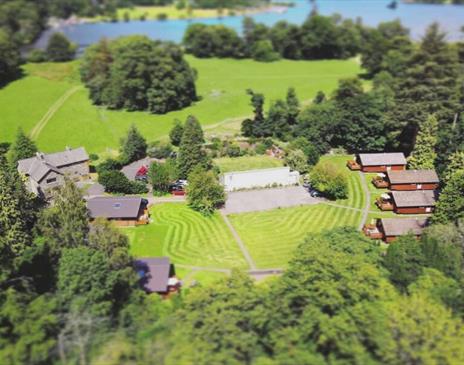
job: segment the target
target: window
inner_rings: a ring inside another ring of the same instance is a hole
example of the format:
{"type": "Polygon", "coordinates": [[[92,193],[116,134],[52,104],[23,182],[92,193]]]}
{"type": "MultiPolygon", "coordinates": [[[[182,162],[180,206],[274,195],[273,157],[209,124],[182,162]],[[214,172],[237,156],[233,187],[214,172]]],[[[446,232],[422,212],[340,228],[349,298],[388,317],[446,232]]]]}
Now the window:
{"type": "Polygon", "coordinates": [[[46,182],[47,184],[51,184],[55,182],[56,182],[57,179],[54,177],[52,178],[50,178],[46,180],[46,182]]]}

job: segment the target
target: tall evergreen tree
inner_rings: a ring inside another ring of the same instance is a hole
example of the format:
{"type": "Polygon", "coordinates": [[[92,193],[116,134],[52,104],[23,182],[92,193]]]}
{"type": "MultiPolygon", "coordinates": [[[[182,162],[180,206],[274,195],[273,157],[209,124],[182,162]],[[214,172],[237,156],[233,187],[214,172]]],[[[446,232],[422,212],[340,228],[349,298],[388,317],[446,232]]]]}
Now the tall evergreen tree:
{"type": "Polygon", "coordinates": [[[170,140],[172,145],[177,146],[179,146],[181,141],[184,130],[184,128],[181,122],[177,120],[176,121],[174,125],[169,134],[170,140]]]}
{"type": "Polygon", "coordinates": [[[426,120],[428,114],[435,114],[439,125],[439,148],[447,143],[445,138],[455,119],[455,115],[459,110],[459,67],[456,49],[445,41],[446,34],[440,31],[438,24],[432,24],[428,29],[418,49],[411,58],[404,76],[399,80],[396,96],[396,107],[391,110],[389,117],[391,133],[389,137],[391,146],[407,152],[412,150],[415,137],[422,122],[426,120]]]}
{"type": "Polygon", "coordinates": [[[146,157],[147,144],[145,139],[140,133],[137,128],[133,123],[127,133],[126,137],[123,141],[121,148],[121,152],[124,162],[129,163],[140,159],[146,157]]]}
{"type": "Polygon", "coordinates": [[[412,153],[408,160],[408,167],[411,169],[433,169],[437,155],[435,150],[437,142],[438,124],[437,118],[433,115],[429,115],[426,120],[426,121],[421,124],[417,137],[413,152],[412,153]]]}
{"type": "Polygon", "coordinates": [[[59,251],[63,248],[67,248],[76,247],[83,244],[87,238],[89,229],[88,216],[87,208],[81,192],[75,184],[70,180],[66,179],[64,186],[60,187],[54,196],[54,205],[44,211],[40,218],[38,226],[41,234],[50,242],[52,247],[55,251],[59,251]]]}
{"type": "Polygon", "coordinates": [[[197,119],[193,116],[189,116],[184,126],[184,131],[180,145],[177,161],[179,176],[185,179],[196,166],[201,166],[204,168],[209,168],[209,163],[208,158],[203,147],[204,141],[204,137],[202,129],[197,119]]]}
{"type": "Polygon", "coordinates": [[[300,103],[297,97],[295,89],[292,87],[287,90],[286,100],[288,111],[288,122],[291,126],[292,125],[296,124],[298,114],[299,114],[300,103]]]}
{"type": "Polygon", "coordinates": [[[434,214],[432,218],[434,222],[442,223],[455,222],[464,217],[464,170],[458,170],[450,177],[446,185],[440,195],[434,214]]]}
{"type": "Polygon", "coordinates": [[[259,137],[269,136],[271,132],[267,130],[266,125],[266,121],[264,115],[264,98],[263,94],[252,92],[254,91],[248,88],[247,92],[251,97],[251,104],[253,107],[254,119],[247,119],[242,122],[241,130],[243,135],[250,137],[250,136],[259,137]]]}
{"type": "Polygon", "coordinates": [[[277,100],[271,104],[264,124],[262,124],[266,127],[262,130],[266,130],[266,136],[273,135],[280,139],[285,139],[289,134],[291,130],[291,127],[289,123],[290,114],[287,106],[285,102],[281,100],[277,100]]]}
{"type": "Polygon", "coordinates": [[[11,162],[15,165],[19,160],[28,158],[33,156],[38,150],[34,142],[27,136],[25,134],[21,128],[19,128],[17,134],[16,139],[10,148],[10,158],[11,162]]]}
{"type": "Polygon", "coordinates": [[[451,155],[449,158],[446,169],[442,177],[442,181],[445,185],[449,181],[453,174],[460,170],[464,170],[464,151],[458,151],[451,155]]]}

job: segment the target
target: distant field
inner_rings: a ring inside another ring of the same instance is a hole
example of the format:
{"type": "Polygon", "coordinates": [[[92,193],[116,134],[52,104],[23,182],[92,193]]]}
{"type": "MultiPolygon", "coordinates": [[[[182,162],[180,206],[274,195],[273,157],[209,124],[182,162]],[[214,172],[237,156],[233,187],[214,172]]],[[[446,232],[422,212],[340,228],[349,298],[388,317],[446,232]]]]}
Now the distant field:
{"type": "Polygon", "coordinates": [[[198,71],[197,90],[202,99],[191,107],[163,115],[153,115],[143,112],[114,111],[92,105],[85,88],[76,89],[62,104],[56,102],[67,92],[79,85],[78,74],[78,62],[60,64],[24,65],[25,77],[9,84],[0,90],[0,141],[12,141],[18,126],[22,126],[26,132],[30,132],[48,112],[53,111],[37,136],[38,147],[46,152],[61,150],[66,146],[85,146],[89,152],[100,153],[117,148],[120,139],[131,124],[135,123],[149,141],[165,137],[172,126],[175,119],[185,120],[188,115],[195,115],[205,127],[211,126],[211,132],[216,131],[220,133],[222,124],[234,123],[234,127],[245,117],[253,113],[245,90],[249,88],[265,94],[267,101],[285,97],[286,90],[291,86],[295,87],[300,100],[311,100],[319,90],[329,93],[335,88],[340,78],[353,76],[361,71],[359,64],[355,60],[309,61],[296,61],[284,60],[273,63],[261,63],[250,60],[214,59],[197,59],[187,55],[187,60],[198,71]]]}
{"type": "Polygon", "coordinates": [[[151,217],[154,221],[148,225],[129,228],[123,230],[129,237],[131,244],[131,251],[134,256],[139,257],[169,256],[174,263],[195,266],[223,268],[245,267],[245,261],[238,247],[226,225],[218,213],[211,218],[207,218],[192,210],[182,203],[159,204],[151,207],[151,217]]]}
{"type": "MultiPolygon", "coordinates": [[[[117,10],[118,19],[120,20],[124,19],[124,15],[126,12],[131,20],[139,20],[143,15],[148,20],[158,19],[161,14],[165,14],[168,19],[184,19],[207,18],[212,18],[217,17],[220,15],[216,9],[192,9],[190,13],[185,9],[178,9],[174,6],[136,6],[138,7],[126,8],[121,8],[117,10]]],[[[222,13],[223,16],[227,15],[229,11],[225,9],[222,13]]],[[[99,20],[103,18],[98,18],[99,20]]]]}
{"type": "Polygon", "coordinates": [[[222,173],[223,172],[238,171],[242,171],[256,169],[261,169],[277,167],[283,166],[283,162],[282,160],[265,155],[259,156],[245,156],[232,158],[226,157],[214,159],[214,163],[218,165],[222,173]]]}
{"type": "Polygon", "coordinates": [[[309,233],[315,233],[327,229],[343,226],[355,226],[359,224],[361,217],[361,212],[320,204],[313,206],[305,206],[293,208],[279,209],[269,211],[239,214],[229,216],[232,223],[247,247],[252,257],[259,268],[272,268],[285,267],[292,256],[295,249],[309,233]]]}

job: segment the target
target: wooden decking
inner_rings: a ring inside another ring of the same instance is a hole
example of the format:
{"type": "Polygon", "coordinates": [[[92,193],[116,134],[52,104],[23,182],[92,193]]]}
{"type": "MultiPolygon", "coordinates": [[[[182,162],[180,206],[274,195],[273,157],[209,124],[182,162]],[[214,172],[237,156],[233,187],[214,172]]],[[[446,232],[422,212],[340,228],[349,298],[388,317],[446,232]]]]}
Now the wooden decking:
{"type": "Polygon", "coordinates": [[[380,197],[380,198],[377,199],[375,204],[376,204],[379,209],[383,211],[392,211],[394,210],[394,206],[392,202],[388,200],[386,200],[380,197]]]}
{"type": "Polygon", "coordinates": [[[368,237],[372,239],[382,239],[383,237],[382,231],[381,233],[378,228],[375,224],[365,224],[362,230],[364,234],[368,237]]]}
{"type": "Polygon", "coordinates": [[[350,170],[355,171],[360,171],[361,169],[361,165],[359,164],[354,160],[348,160],[346,165],[350,170]]]}
{"type": "Polygon", "coordinates": [[[375,176],[377,177],[373,177],[372,182],[372,183],[375,187],[380,189],[383,188],[388,188],[389,186],[389,185],[388,181],[379,176],[375,176]]]}

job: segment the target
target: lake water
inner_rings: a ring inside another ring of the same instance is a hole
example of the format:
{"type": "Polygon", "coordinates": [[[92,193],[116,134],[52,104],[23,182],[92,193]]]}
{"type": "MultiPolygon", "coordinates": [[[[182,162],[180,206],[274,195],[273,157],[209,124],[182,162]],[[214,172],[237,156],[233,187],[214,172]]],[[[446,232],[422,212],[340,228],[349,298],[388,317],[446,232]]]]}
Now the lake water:
{"type": "MultiPolygon", "coordinates": [[[[460,28],[464,25],[464,5],[442,5],[398,3],[397,8],[393,10],[387,7],[391,0],[317,0],[316,4],[318,12],[323,15],[338,13],[344,17],[354,19],[360,16],[365,24],[374,26],[381,22],[398,19],[411,30],[411,34],[414,39],[419,39],[427,26],[433,22],[438,22],[447,33],[449,40],[457,40],[463,38],[460,28]]],[[[82,49],[104,37],[111,38],[132,34],[143,34],[155,39],[166,40],[180,42],[186,28],[193,22],[201,22],[207,24],[223,24],[233,28],[240,32],[243,18],[242,16],[234,16],[230,17],[188,20],[144,21],[138,21],[111,23],[104,23],[69,25],[63,26],[46,31],[37,42],[37,47],[44,47],[51,33],[55,31],[61,31],[82,49]]],[[[282,13],[274,12],[257,13],[251,16],[257,21],[271,26],[282,19],[292,23],[301,24],[307,17],[313,5],[309,1],[295,0],[296,6],[282,13]]]]}

